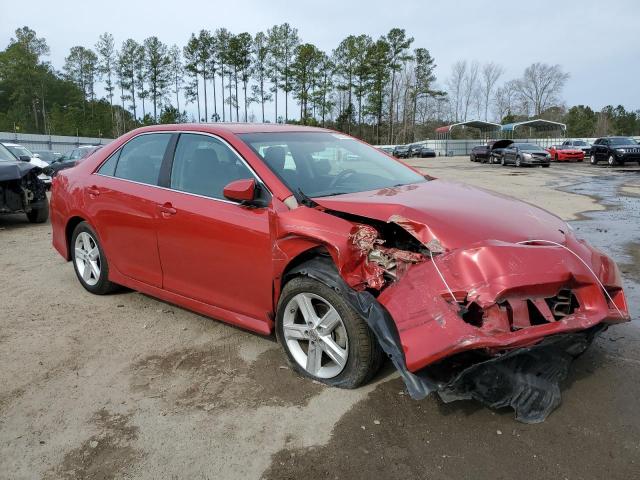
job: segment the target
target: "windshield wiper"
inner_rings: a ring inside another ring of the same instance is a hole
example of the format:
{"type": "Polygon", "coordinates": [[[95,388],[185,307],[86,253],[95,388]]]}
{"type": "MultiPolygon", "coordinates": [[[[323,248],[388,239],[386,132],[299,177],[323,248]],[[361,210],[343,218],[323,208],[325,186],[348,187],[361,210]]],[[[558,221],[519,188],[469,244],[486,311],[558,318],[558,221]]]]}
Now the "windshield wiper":
{"type": "Polygon", "coordinates": [[[294,193],[299,204],[312,208],[313,208],[319,205],[309,197],[303,192],[301,188],[298,188],[295,193],[294,193]]]}

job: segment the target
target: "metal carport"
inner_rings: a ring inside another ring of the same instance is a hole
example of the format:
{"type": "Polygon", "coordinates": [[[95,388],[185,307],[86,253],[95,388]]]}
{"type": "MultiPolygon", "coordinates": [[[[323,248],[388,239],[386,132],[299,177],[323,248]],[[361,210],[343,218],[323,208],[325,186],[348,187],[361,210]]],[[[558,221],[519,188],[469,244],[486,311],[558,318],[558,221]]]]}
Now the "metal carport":
{"type": "Polygon", "coordinates": [[[517,138],[516,133],[523,130],[525,128],[529,128],[527,138],[532,137],[533,131],[546,133],[546,136],[553,136],[550,132],[560,133],[560,136],[564,136],[566,129],[566,125],[562,123],[541,119],[533,119],[535,120],[530,120],[506,124],[501,126],[500,130],[504,138],[517,138]]]}

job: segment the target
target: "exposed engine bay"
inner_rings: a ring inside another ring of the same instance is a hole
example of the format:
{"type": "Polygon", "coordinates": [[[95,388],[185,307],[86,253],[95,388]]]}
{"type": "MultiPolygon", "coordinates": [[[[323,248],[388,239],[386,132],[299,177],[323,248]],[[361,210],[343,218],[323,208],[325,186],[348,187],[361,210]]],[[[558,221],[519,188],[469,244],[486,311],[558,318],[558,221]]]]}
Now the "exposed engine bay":
{"type": "Polygon", "coordinates": [[[47,202],[46,191],[46,185],[38,177],[42,170],[40,168],[24,162],[0,162],[0,214],[25,212],[23,213],[29,213],[34,209],[42,207],[47,202]]]}

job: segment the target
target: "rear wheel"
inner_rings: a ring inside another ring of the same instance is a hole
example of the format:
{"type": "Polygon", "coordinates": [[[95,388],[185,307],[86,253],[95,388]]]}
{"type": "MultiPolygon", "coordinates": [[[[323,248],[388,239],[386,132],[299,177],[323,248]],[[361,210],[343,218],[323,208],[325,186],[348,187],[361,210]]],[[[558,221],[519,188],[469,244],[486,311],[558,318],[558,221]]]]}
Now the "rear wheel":
{"type": "Polygon", "coordinates": [[[46,222],[49,216],[49,205],[47,200],[45,199],[44,203],[41,207],[33,209],[26,214],[29,222],[34,223],[42,223],[46,222]]]}
{"type": "Polygon", "coordinates": [[[501,157],[501,161],[500,162],[502,166],[506,166],[505,158],[504,155],[501,157]]]}
{"type": "Polygon", "coordinates": [[[370,379],[379,369],[383,360],[383,355],[375,337],[363,318],[352,308],[342,296],[326,285],[310,277],[295,277],[285,285],[278,305],[276,322],[276,334],[292,367],[300,374],[330,385],[343,388],[356,388],[370,379]]]}
{"type": "Polygon", "coordinates": [[[71,242],[71,254],[72,260],[77,277],[83,287],[90,292],[99,295],[110,293],[116,290],[118,286],[108,280],[109,266],[105,255],[99,242],[97,234],[87,222],[80,222],[73,231],[71,242]]]}

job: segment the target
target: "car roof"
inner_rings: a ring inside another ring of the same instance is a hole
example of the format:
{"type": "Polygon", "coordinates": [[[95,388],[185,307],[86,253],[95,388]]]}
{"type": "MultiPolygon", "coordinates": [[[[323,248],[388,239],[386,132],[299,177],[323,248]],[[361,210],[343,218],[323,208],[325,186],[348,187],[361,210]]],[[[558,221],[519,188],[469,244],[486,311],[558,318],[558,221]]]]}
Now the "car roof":
{"type": "Polygon", "coordinates": [[[9,142],[3,142],[3,145],[7,147],[23,147],[23,145],[15,143],[9,142]]]}
{"type": "Polygon", "coordinates": [[[195,123],[165,124],[142,127],[135,130],[136,133],[171,130],[208,132],[214,134],[222,132],[226,132],[235,134],[252,133],[291,132],[324,132],[339,133],[329,129],[314,127],[288,124],[252,123],[220,123],[195,123]]]}

